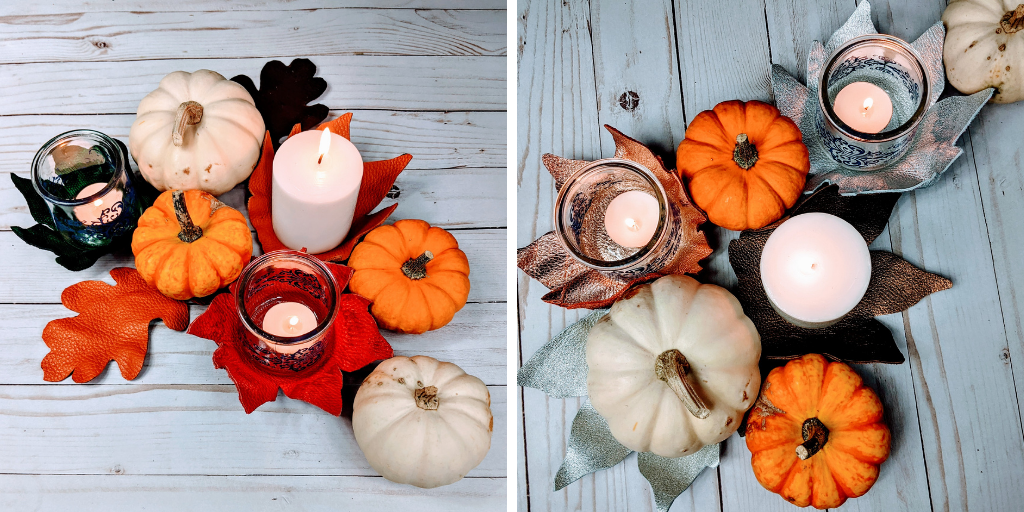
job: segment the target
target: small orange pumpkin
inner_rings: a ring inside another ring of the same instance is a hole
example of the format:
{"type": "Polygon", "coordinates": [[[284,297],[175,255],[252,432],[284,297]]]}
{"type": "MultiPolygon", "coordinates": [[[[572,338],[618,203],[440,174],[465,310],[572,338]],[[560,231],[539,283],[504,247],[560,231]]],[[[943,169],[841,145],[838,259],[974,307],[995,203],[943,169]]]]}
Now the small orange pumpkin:
{"type": "Polygon", "coordinates": [[[850,366],[840,362],[827,362],[822,355],[809,354],[772,370],[767,377],[759,398],[749,415],[746,430],[746,444],[752,455],[751,461],[756,479],[767,489],[780,495],[797,506],[813,506],[819,509],[840,507],[848,498],[862,496],[877,480],[880,464],[887,459],[890,451],[890,432],[882,420],[883,408],[877,395],[850,366]]]}
{"type": "Polygon", "coordinates": [[[733,230],[759,229],[781,218],[786,210],[794,205],[803,190],[810,167],[808,150],[802,141],[801,132],[794,122],[781,114],[774,106],[758,101],[744,102],[734,100],[720,103],[711,110],[699,113],[689,125],[677,150],[677,173],[686,178],[690,194],[695,204],[705,211],[711,223],[733,230]]]}
{"type": "Polygon", "coordinates": [[[155,287],[167,297],[182,300],[209,295],[234,281],[252,257],[252,237],[244,216],[236,210],[227,206],[208,193],[200,190],[169,190],[162,193],[155,202],[140,218],[131,243],[137,269],[148,284],[155,287]]]}
{"type": "Polygon", "coordinates": [[[373,301],[371,312],[381,326],[394,331],[417,334],[444,327],[466,303],[470,288],[468,260],[453,236],[443,229],[431,226],[424,221],[407,219],[374,229],[354,249],[347,264],[355,270],[349,285],[351,291],[373,301]]]}

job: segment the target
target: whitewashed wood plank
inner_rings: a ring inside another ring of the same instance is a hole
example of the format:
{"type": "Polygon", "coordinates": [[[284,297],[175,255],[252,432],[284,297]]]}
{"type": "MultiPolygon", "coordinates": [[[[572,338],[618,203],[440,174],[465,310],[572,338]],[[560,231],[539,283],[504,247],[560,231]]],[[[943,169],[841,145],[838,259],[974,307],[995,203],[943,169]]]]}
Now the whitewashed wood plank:
{"type": "Polygon", "coordinates": [[[781,0],[765,2],[765,8],[770,43],[772,63],[781,65],[802,83],[806,81],[807,58],[811,45],[811,41],[817,40],[823,43],[830,37],[833,32],[844,24],[856,7],[855,2],[848,0],[831,0],[819,2],[813,2],[806,0],[781,0]]]}
{"type": "Polygon", "coordinates": [[[0,57],[0,63],[88,61],[124,61],[191,58],[215,58],[229,55],[234,58],[311,55],[505,55],[505,10],[324,9],[266,12],[259,11],[179,12],[125,12],[79,13],[27,16],[11,15],[0,18],[0,44],[5,50],[0,57]]]}
{"type": "MultiPolygon", "coordinates": [[[[457,313],[450,324],[441,329],[418,335],[381,331],[399,356],[427,355],[441,360],[455,362],[467,372],[480,378],[488,385],[505,385],[507,377],[505,367],[506,343],[504,313],[506,309],[505,303],[470,303],[457,313]]],[[[125,381],[115,363],[111,363],[103,373],[90,384],[128,385],[231,384],[226,371],[213,368],[212,355],[216,347],[215,342],[169,329],[160,321],[151,326],[148,351],[143,370],[134,381],[125,381]]],[[[0,358],[0,385],[29,384],[43,384],[40,362],[49,351],[40,336],[46,324],[53,319],[75,316],[73,312],[60,305],[8,305],[0,306],[0,332],[4,333],[5,358],[0,358]]],[[[193,321],[206,310],[206,306],[190,306],[190,316],[193,321]]],[[[62,384],[75,385],[70,378],[62,384]]]]}
{"type": "MultiPolygon", "coordinates": [[[[505,168],[506,134],[506,114],[502,112],[406,112],[361,110],[352,112],[351,138],[366,161],[390,159],[405,153],[413,154],[413,158],[407,169],[436,169],[486,167],[505,168]]],[[[97,130],[126,143],[135,115],[26,115],[22,116],[5,116],[0,124],[0,172],[28,172],[35,153],[49,139],[68,130],[86,128],[97,130]]],[[[333,111],[330,118],[340,115],[347,111],[333,111]]]]}
{"type": "MultiPolygon", "coordinates": [[[[0,473],[40,474],[215,475],[376,475],[355,443],[349,413],[337,418],[310,404],[281,396],[246,416],[233,385],[197,385],[175,386],[140,385],[122,386],[92,385],[82,386],[37,385],[0,387],[0,432],[10,441],[0,446],[0,473]]],[[[505,386],[491,386],[490,390],[494,429],[490,451],[480,465],[468,473],[472,477],[504,477],[506,472],[506,437],[507,399],[505,386]]],[[[351,402],[353,386],[345,397],[351,402]]]]}
{"type": "MultiPolygon", "coordinates": [[[[322,103],[333,109],[437,110],[445,111],[506,110],[505,57],[367,56],[341,56],[325,55],[310,57],[317,66],[317,75],[328,82],[328,90],[314,103],[322,103]]],[[[212,69],[229,78],[241,74],[250,76],[259,87],[259,73],[270,58],[218,59],[146,60],[128,64],[121,62],[56,62],[0,65],[0,88],[4,91],[5,101],[0,104],[0,115],[33,114],[134,114],[142,98],[154,89],[166,74],[179,70],[212,69]]],[[[296,57],[287,56],[276,59],[288,64],[296,57]]]]}
{"type": "MultiPolygon", "coordinates": [[[[59,303],[61,293],[66,287],[84,280],[109,279],[109,269],[120,266],[135,266],[132,254],[114,254],[104,256],[91,268],[78,272],[71,272],[56,264],[53,254],[27,245],[9,231],[1,231],[0,236],[0,252],[6,261],[15,262],[19,265],[0,265],[0,303],[31,303],[52,304],[59,303]]],[[[484,229],[479,230],[461,230],[453,232],[462,249],[467,255],[471,269],[470,278],[471,284],[469,302],[506,302],[506,229],[484,229]]]]}
{"type": "Polygon", "coordinates": [[[74,510],[78,511],[137,510],[177,512],[184,510],[216,510],[222,512],[305,510],[378,510],[385,499],[387,508],[398,510],[472,512],[504,510],[507,481],[503,478],[466,478],[454,484],[434,489],[422,489],[390,482],[380,477],[348,476],[321,477],[317,476],[144,476],[123,474],[119,475],[0,475],[0,484],[5,490],[0,495],[0,508],[7,510],[74,510]]]}
{"type": "MultiPolygon", "coordinates": [[[[398,202],[399,206],[393,215],[394,219],[407,218],[423,219],[434,225],[448,229],[505,227],[507,223],[505,180],[505,169],[489,168],[468,168],[464,169],[426,169],[405,171],[396,182],[398,197],[394,199],[386,198],[381,204],[382,208],[398,202]]],[[[30,214],[24,198],[14,186],[8,174],[0,172],[0,230],[8,230],[12,226],[28,227],[35,223],[30,214]]],[[[247,214],[244,190],[241,185],[221,196],[221,200],[247,214]]],[[[28,173],[17,173],[24,178],[29,178],[28,173]]]]}
{"type": "Polygon", "coordinates": [[[516,386],[517,393],[516,402],[516,413],[514,421],[516,425],[517,451],[516,459],[517,463],[516,510],[519,512],[528,512],[530,508],[529,505],[529,484],[527,472],[526,452],[523,417],[523,387],[516,386]]]}
{"type": "MultiPolygon", "coordinates": [[[[187,12],[224,10],[226,4],[218,0],[52,0],[47,2],[12,2],[0,8],[0,15],[24,15],[61,14],[71,12],[93,12],[114,11],[187,12]]],[[[322,0],[245,0],[230,3],[232,11],[245,10],[271,11],[325,8],[328,4],[330,8],[352,8],[357,7],[374,8],[447,9],[504,9],[507,3],[497,0],[333,0],[329,2],[322,0]]]]}

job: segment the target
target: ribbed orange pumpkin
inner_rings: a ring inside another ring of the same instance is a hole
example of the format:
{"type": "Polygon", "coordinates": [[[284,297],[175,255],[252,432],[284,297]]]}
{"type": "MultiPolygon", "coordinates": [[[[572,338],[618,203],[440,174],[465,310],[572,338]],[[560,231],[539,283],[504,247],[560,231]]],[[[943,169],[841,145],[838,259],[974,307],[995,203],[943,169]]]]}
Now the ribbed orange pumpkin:
{"type": "Polygon", "coordinates": [[[370,232],[354,249],[348,263],[355,271],[349,285],[351,291],[373,301],[371,312],[382,327],[401,332],[417,334],[442,327],[451,321],[455,313],[465,305],[470,288],[468,260],[453,236],[441,228],[433,227],[421,220],[398,220],[392,225],[379,227],[370,232]]]}
{"type": "Polygon", "coordinates": [[[890,432],[882,420],[883,410],[881,402],[873,390],[865,386],[860,376],[849,366],[840,362],[827,362],[822,355],[809,354],[772,370],[766,380],[759,398],[749,415],[746,431],[746,443],[752,454],[751,461],[756,478],[765,488],[780,495],[797,506],[813,506],[819,509],[839,507],[847,498],[860,496],[867,492],[877,479],[880,464],[887,459],[890,451],[890,432]]]}
{"type": "Polygon", "coordinates": [[[151,207],[144,212],[133,235],[132,246],[136,267],[144,279],[167,297],[180,300],[209,295],[234,281],[252,257],[252,237],[243,214],[222,203],[209,193],[198,190],[169,190],[162,193],[151,207]]]}
{"type": "Polygon", "coordinates": [[[733,100],[720,103],[711,110],[699,113],[689,125],[677,150],[677,173],[686,179],[692,200],[706,212],[711,223],[733,230],[759,229],[781,218],[786,209],[793,206],[802,192],[810,167],[808,150],[802,142],[801,132],[793,121],[781,114],[776,107],[757,101],[744,102],[733,100]]]}

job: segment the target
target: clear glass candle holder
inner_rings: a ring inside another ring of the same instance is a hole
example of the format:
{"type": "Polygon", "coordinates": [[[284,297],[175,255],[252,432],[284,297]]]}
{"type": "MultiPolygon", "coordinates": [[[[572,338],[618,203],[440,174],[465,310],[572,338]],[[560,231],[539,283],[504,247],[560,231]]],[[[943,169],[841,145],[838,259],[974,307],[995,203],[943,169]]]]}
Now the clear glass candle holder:
{"type": "Polygon", "coordinates": [[[928,107],[931,87],[922,59],[915,49],[899,38],[882,34],[873,34],[852,39],[832,53],[827,60],[819,79],[818,96],[822,114],[817,121],[817,130],[832,158],[847,168],[866,171],[880,169],[900,159],[909,148],[912,138],[928,107]],[[842,89],[855,82],[868,82],[881,88],[891,99],[893,108],[892,117],[887,126],[877,133],[865,133],[852,128],[836,115],[834,107],[836,97],[842,89]]]}
{"type": "Polygon", "coordinates": [[[85,248],[105,247],[118,237],[132,233],[142,212],[142,207],[133,185],[127,148],[119,141],[97,131],[81,129],[62,133],[44,144],[34,157],[31,170],[33,188],[48,204],[56,229],[68,240],[85,248]]]}
{"type": "Polygon", "coordinates": [[[333,339],[331,334],[338,311],[339,286],[332,272],[323,262],[303,252],[282,250],[268,253],[256,258],[243,269],[236,288],[236,310],[247,333],[245,345],[254,360],[269,369],[280,372],[297,372],[315,366],[333,339]],[[264,330],[264,320],[270,308],[283,303],[298,303],[312,311],[316,319],[316,327],[304,334],[292,337],[277,336],[264,330]]]}
{"type": "Polygon", "coordinates": [[[620,274],[641,275],[658,271],[670,262],[680,246],[682,222],[676,205],[669,201],[663,186],[651,171],[634,161],[614,158],[594,161],[573,174],[560,189],[554,213],[555,233],[572,256],[586,266],[602,271],[620,274]],[[655,198],[659,207],[659,219],[652,238],[643,247],[625,247],[612,240],[605,228],[605,214],[611,201],[620,195],[630,191],[642,191],[655,198]]]}

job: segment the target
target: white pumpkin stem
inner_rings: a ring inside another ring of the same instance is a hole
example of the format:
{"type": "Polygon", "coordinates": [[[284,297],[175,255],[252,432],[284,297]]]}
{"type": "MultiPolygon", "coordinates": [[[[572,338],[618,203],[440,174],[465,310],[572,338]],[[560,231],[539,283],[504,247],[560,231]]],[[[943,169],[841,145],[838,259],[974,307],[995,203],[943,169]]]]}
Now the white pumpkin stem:
{"type": "Polygon", "coordinates": [[[825,444],[828,440],[829,434],[828,428],[816,417],[806,419],[802,425],[802,437],[804,442],[796,447],[796,453],[799,459],[805,460],[817,453],[825,444]]]}
{"type": "Polygon", "coordinates": [[[175,146],[183,146],[184,133],[188,125],[196,125],[202,120],[203,114],[203,106],[197,102],[189,100],[180,104],[176,111],[172,134],[172,141],[175,146]]]}
{"type": "Polygon", "coordinates": [[[434,256],[431,251],[426,251],[417,258],[407,260],[401,267],[402,272],[410,279],[415,280],[419,280],[427,277],[426,268],[426,264],[434,258],[434,256]]]}
{"type": "Polygon", "coordinates": [[[439,407],[439,400],[437,396],[438,391],[435,386],[427,386],[427,387],[416,389],[414,392],[414,398],[417,406],[422,409],[427,410],[437,410],[439,407]]]}
{"type": "Polygon", "coordinates": [[[180,230],[178,237],[182,242],[189,243],[194,242],[203,236],[203,229],[194,224],[188,212],[186,203],[184,197],[184,191],[175,189],[172,193],[172,199],[176,217],[180,226],[180,230]]]}
{"type": "Polygon", "coordinates": [[[698,419],[704,419],[710,416],[710,411],[692,385],[687,377],[690,367],[684,355],[678,349],[671,349],[664,352],[656,358],[655,372],[656,376],[670,387],[691,414],[698,419]]]}
{"type": "Polygon", "coordinates": [[[1024,26],[1024,3],[1018,5],[1015,9],[1004,14],[1000,21],[1000,25],[1006,34],[1011,34],[1021,30],[1024,26]]]}

